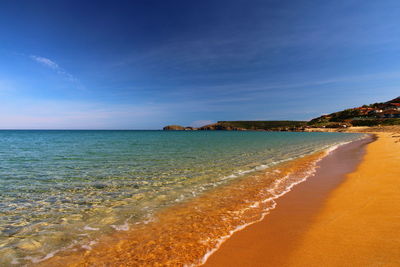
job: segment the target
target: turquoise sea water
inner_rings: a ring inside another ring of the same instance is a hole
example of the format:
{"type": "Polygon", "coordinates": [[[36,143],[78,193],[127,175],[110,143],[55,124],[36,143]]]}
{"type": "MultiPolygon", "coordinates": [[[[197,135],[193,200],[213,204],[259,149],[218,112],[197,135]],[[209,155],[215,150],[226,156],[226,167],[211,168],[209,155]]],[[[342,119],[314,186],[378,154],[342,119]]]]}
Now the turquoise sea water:
{"type": "Polygon", "coordinates": [[[255,171],[345,142],[361,138],[360,134],[327,133],[251,132],[201,131],[11,131],[0,131],[0,264],[7,265],[36,262],[53,255],[53,253],[77,244],[89,248],[98,235],[120,230],[126,230],[134,224],[146,223],[159,210],[197,196],[212,188],[220,186],[255,171]]]}

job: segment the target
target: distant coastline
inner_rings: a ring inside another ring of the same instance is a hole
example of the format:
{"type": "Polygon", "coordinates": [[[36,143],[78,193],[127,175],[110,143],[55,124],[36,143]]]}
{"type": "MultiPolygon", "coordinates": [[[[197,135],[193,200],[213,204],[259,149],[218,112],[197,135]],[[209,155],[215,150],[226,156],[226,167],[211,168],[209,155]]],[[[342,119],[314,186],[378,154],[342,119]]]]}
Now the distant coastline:
{"type": "Polygon", "coordinates": [[[374,127],[400,125],[400,96],[389,101],[380,103],[376,103],[348,109],[321,116],[308,121],[292,121],[288,120],[280,121],[219,121],[216,123],[205,125],[197,128],[189,126],[171,125],[165,126],[162,130],[215,130],[238,131],[304,131],[308,132],[319,131],[344,131],[349,128],[354,127],[374,127]],[[326,129],[333,129],[331,130],[324,130],[326,129]]]}

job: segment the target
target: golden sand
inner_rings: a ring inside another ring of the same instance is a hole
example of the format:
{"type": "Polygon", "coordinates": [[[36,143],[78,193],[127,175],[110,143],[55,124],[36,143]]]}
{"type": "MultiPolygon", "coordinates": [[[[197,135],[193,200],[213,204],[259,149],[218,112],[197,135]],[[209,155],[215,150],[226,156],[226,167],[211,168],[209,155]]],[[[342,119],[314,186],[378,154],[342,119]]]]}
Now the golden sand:
{"type": "Polygon", "coordinates": [[[293,250],[288,261],[288,265],[293,266],[400,266],[400,143],[396,143],[392,133],[378,133],[379,140],[369,145],[365,159],[356,171],[350,174],[343,185],[333,192],[324,208],[310,228],[305,234],[300,244],[293,250]]]}
{"type": "Polygon", "coordinates": [[[279,165],[267,171],[262,171],[254,175],[240,179],[202,195],[189,201],[166,209],[155,216],[155,220],[145,225],[138,226],[124,232],[119,232],[114,235],[105,237],[94,246],[92,250],[84,250],[78,247],[73,251],[67,251],[59,253],[52,258],[39,264],[43,266],[181,266],[188,264],[201,264],[204,255],[209,251],[217,247],[222,237],[229,237],[234,230],[241,226],[261,220],[264,214],[275,206],[275,201],[271,198],[285,190],[290,185],[307,175],[315,167],[315,162],[323,156],[326,152],[320,152],[279,165]]]}
{"type": "MultiPolygon", "coordinates": [[[[400,163],[400,142],[396,143],[400,138],[386,133],[379,133],[379,140],[367,146],[367,152],[364,159],[356,171],[353,170],[362,157],[359,147],[336,152],[321,161],[321,167],[316,176],[297,186],[289,193],[278,199],[278,206],[260,222],[256,223],[233,235],[207,261],[206,266],[399,266],[400,206],[399,195],[400,163]],[[345,173],[352,173],[345,178],[345,173]]],[[[260,219],[261,214],[274,203],[268,202],[249,208],[245,205],[269,197],[260,189],[270,187],[275,172],[259,174],[250,179],[241,180],[165,211],[152,222],[140,229],[134,229],[104,238],[90,251],[79,250],[74,252],[61,253],[39,265],[46,266],[182,266],[188,263],[200,263],[199,259],[211,248],[215,247],[217,238],[226,235],[235,227],[260,219]]],[[[319,153],[279,166],[280,174],[305,172],[310,169],[310,163],[319,158],[319,153]]]]}
{"type": "Polygon", "coordinates": [[[349,174],[338,187],[323,197],[321,193],[321,185],[315,179],[302,184],[278,202],[278,208],[271,213],[265,220],[238,233],[226,242],[207,262],[205,266],[400,266],[400,134],[390,133],[377,133],[378,140],[368,145],[363,160],[356,170],[349,174]],[[309,191],[312,187],[317,188],[316,192],[309,191]],[[308,204],[306,209],[303,204],[308,204]]]}

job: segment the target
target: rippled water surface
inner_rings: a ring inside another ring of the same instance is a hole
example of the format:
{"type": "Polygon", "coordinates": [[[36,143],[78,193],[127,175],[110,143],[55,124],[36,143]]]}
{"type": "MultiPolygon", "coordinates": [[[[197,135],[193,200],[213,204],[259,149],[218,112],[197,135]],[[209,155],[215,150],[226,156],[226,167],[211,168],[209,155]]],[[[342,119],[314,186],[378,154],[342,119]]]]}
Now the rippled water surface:
{"type": "Polygon", "coordinates": [[[282,162],[325,149],[334,145],[360,138],[359,134],[327,133],[301,133],[190,131],[34,131],[0,131],[0,264],[7,265],[36,262],[51,256],[56,252],[78,245],[88,249],[94,244],[100,235],[129,229],[134,225],[143,225],[152,220],[154,214],[165,208],[195,197],[212,188],[226,185],[252,172],[270,167],[282,162]]]}

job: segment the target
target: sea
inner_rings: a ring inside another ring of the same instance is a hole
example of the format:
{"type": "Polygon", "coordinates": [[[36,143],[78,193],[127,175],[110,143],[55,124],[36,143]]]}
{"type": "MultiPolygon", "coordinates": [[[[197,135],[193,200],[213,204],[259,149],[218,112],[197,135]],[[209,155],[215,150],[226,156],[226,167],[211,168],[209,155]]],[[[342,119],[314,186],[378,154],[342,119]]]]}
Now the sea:
{"type": "Polygon", "coordinates": [[[0,135],[0,266],[34,265],[50,260],[54,257],[66,260],[74,255],[88,255],[85,263],[90,262],[91,251],[97,251],[97,257],[105,262],[117,259],[119,254],[109,244],[124,244],[130,249],[131,261],[141,265],[200,265],[217,249],[219,245],[236,231],[262,219],[276,204],[275,200],[315,172],[316,162],[339,146],[366,137],[362,134],[341,133],[269,132],[243,131],[167,131],[69,130],[1,130],[0,135]]]}

